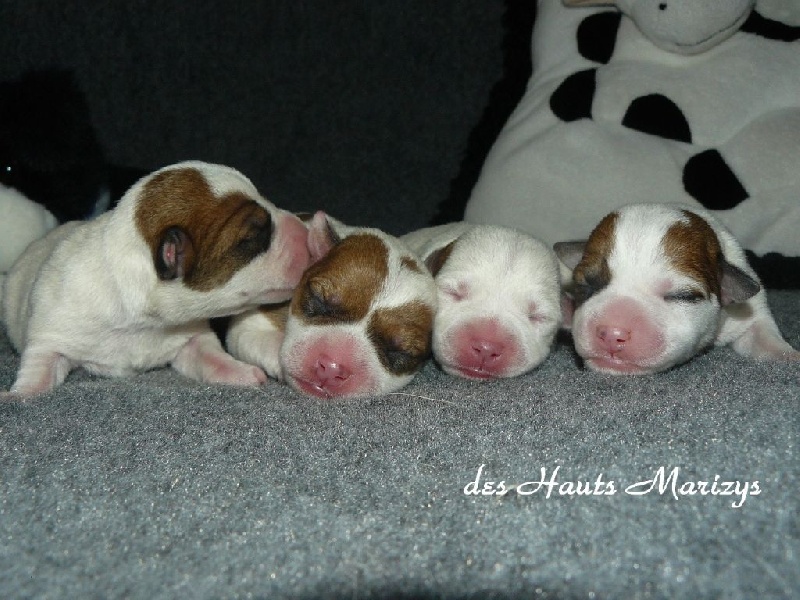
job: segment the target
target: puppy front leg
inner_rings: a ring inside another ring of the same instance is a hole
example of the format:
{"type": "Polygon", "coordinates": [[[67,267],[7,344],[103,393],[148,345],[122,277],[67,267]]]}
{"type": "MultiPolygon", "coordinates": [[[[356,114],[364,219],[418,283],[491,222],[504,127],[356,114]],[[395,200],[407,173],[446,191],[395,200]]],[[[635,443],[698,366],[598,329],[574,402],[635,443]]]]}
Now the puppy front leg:
{"type": "Polygon", "coordinates": [[[260,368],[238,361],[224,351],[214,332],[208,331],[193,337],[183,346],[171,364],[173,368],[183,375],[192,379],[208,383],[220,383],[244,386],[258,386],[266,383],[267,377],[260,368]]]}
{"type": "Polygon", "coordinates": [[[774,322],[770,319],[761,318],[754,321],[739,338],[732,342],[732,346],[737,353],[756,359],[769,360],[783,360],[795,362],[800,361],[800,352],[791,347],[781,336],[774,322]]]}
{"type": "Polygon", "coordinates": [[[26,400],[35,395],[51,390],[64,381],[71,368],[69,360],[61,354],[47,350],[38,350],[34,348],[28,348],[22,352],[20,368],[15,382],[12,386],[9,393],[3,394],[3,400],[26,400]]]}
{"type": "Polygon", "coordinates": [[[284,329],[287,309],[274,309],[267,310],[262,308],[233,317],[226,335],[226,347],[233,356],[245,362],[259,366],[265,370],[268,375],[278,380],[282,380],[282,372],[279,361],[280,349],[285,334],[284,329]]]}

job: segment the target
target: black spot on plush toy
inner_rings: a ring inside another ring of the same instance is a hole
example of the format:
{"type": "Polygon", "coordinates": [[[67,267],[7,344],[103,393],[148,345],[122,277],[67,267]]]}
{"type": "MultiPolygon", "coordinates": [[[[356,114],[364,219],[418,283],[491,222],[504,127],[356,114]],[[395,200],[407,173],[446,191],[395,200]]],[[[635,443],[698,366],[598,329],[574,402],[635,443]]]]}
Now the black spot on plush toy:
{"type": "Polygon", "coordinates": [[[800,91],[800,2],[774,0],[539,0],[532,40],[532,76],[526,92],[489,153],[464,213],[466,220],[517,227],[547,242],[584,238],[602,216],[626,204],[646,202],[687,204],[710,209],[750,252],[755,268],[770,287],[800,287],[800,91]]]}
{"type": "Polygon", "coordinates": [[[54,69],[27,73],[15,80],[0,83],[0,227],[0,273],[6,272],[28,244],[62,222],[91,218],[111,207],[125,190],[141,173],[135,170],[115,167],[107,164],[92,124],[88,105],[72,74],[68,71],[54,69]]]}

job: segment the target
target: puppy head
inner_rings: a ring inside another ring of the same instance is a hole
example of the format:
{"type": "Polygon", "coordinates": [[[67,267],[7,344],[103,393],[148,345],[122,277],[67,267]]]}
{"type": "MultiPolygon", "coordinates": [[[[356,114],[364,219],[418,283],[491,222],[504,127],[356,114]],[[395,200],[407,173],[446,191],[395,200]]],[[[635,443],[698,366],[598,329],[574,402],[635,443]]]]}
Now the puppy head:
{"type": "Polygon", "coordinates": [[[308,243],[308,231],[297,217],[277,208],[262,197],[246,177],[232,168],[197,162],[187,162],[164,168],[138,182],[126,195],[121,204],[132,206],[134,227],[146,244],[157,281],[151,302],[153,311],[166,320],[184,321],[190,318],[205,318],[236,313],[261,304],[289,300],[311,258],[308,243]]]}
{"type": "Polygon", "coordinates": [[[486,379],[519,375],[539,365],[548,355],[561,318],[558,265],[554,253],[538,240],[515,230],[494,226],[474,226],[451,243],[426,256],[426,263],[434,274],[438,292],[438,307],[434,324],[433,347],[434,356],[445,371],[454,375],[475,379],[486,379]]]}
{"type": "Polygon", "coordinates": [[[284,379],[297,390],[322,398],[351,397],[391,392],[408,383],[430,354],[430,341],[436,297],[433,278],[398,240],[377,230],[368,229],[354,232],[335,244],[327,255],[309,268],[303,277],[291,303],[281,355],[284,379]]]}
{"type": "Polygon", "coordinates": [[[593,231],[587,241],[555,244],[556,252],[567,266],[573,267],[573,288],[575,307],[571,325],[577,352],[591,369],[614,374],[641,374],[662,371],[687,360],[714,341],[719,327],[721,307],[731,303],[743,302],[760,290],[758,282],[725,260],[718,237],[710,224],[695,213],[678,208],[659,205],[633,205],[607,215],[593,231]]]}

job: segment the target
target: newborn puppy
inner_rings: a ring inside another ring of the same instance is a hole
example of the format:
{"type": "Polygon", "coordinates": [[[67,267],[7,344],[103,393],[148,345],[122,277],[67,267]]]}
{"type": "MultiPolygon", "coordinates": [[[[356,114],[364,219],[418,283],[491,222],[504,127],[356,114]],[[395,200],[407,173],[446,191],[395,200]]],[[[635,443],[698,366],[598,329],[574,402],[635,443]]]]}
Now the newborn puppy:
{"type": "Polygon", "coordinates": [[[273,377],[284,380],[297,390],[320,398],[349,397],[388,393],[408,384],[430,354],[430,341],[436,297],[433,279],[424,267],[399,240],[376,229],[349,228],[332,219],[326,224],[323,215],[317,215],[310,225],[309,241],[316,254],[328,253],[305,273],[289,305],[282,307],[267,307],[235,317],[227,332],[226,341],[229,351],[241,360],[258,365],[273,377]]]}
{"type": "Polygon", "coordinates": [[[2,298],[2,316],[14,347],[21,352],[21,366],[11,392],[19,398],[55,388],[75,366],[103,376],[121,376],[168,364],[187,377],[203,381],[255,385],[265,382],[264,373],[227,355],[206,322],[208,318],[236,313],[265,303],[288,300],[310,261],[307,230],[299,219],[266,201],[247,178],[232,168],[198,162],[186,162],[164,168],[134,183],[115,209],[89,222],[68,222],[29,246],[7,275],[2,298]]]}
{"type": "Polygon", "coordinates": [[[659,372],[686,361],[708,346],[730,344],[740,354],[756,358],[799,360],[800,355],[783,340],[768,308],[766,295],[737,240],[708,214],[669,205],[629,205],[606,216],[584,242],[557,243],[554,248],[564,264],[573,269],[575,311],[572,320],[572,332],[577,352],[591,369],[614,374],[634,374],[659,372]]]}
{"type": "Polygon", "coordinates": [[[434,322],[433,351],[435,357],[446,373],[473,379],[483,379],[517,376],[538,366],[548,355],[561,318],[559,271],[556,257],[547,246],[528,235],[508,228],[459,222],[416,231],[400,238],[421,257],[434,275],[438,291],[438,307],[434,322]]]}

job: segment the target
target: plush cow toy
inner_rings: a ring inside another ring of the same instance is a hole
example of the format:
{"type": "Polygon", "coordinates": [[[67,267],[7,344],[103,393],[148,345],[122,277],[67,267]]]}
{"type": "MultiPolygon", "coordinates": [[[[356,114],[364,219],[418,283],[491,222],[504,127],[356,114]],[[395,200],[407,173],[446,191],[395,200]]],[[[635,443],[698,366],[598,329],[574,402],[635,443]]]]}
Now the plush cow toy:
{"type": "Polygon", "coordinates": [[[630,202],[677,203],[710,210],[741,242],[768,287],[800,287],[800,108],[800,3],[775,0],[576,0],[539,0],[532,43],[533,75],[526,92],[488,156],[464,214],[469,221],[519,227],[548,243],[583,237],[603,215],[630,202]]]}

